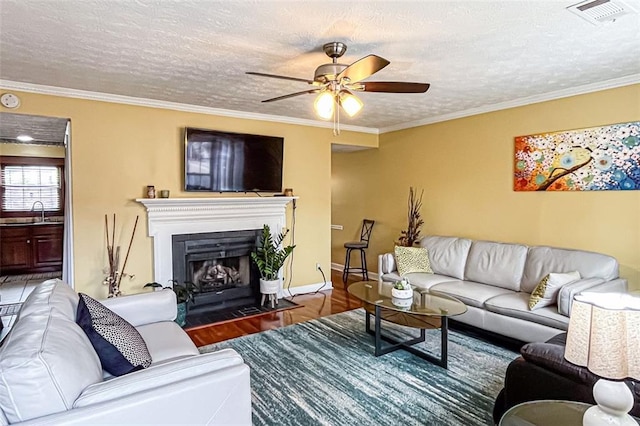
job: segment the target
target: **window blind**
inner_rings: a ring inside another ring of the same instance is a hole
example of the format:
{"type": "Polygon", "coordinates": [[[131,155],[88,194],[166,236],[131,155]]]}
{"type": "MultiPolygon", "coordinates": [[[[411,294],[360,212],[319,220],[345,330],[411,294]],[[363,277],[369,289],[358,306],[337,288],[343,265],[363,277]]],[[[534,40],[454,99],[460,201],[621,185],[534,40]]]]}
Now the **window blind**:
{"type": "MultiPolygon", "coordinates": [[[[43,203],[45,211],[57,211],[61,209],[60,202],[61,179],[60,168],[56,166],[15,166],[7,165],[2,168],[1,179],[3,194],[2,210],[7,212],[30,211],[37,200],[43,203]]],[[[41,209],[39,205],[35,209],[37,210],[41,209]]]]}

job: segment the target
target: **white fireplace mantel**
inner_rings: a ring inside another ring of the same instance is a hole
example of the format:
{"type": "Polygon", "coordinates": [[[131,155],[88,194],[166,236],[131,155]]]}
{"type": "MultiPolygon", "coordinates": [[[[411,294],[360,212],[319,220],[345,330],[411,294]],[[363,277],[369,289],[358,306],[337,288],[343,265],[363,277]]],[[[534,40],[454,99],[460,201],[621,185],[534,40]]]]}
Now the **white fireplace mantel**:
{"type": "Polygon", "coordinates": [[[172,264],[172,235],[261,229],[266,223],[274,233],[279,232],[286,227],[286,207],[289,202],[294,201],[298,197],[220,197],[218,198],[177,198],[135,199],[146,207],[148,218],[148,235],[153,238],[154,252],[154,280],[162,285],[167,286],[173,277],[172,264]]]}

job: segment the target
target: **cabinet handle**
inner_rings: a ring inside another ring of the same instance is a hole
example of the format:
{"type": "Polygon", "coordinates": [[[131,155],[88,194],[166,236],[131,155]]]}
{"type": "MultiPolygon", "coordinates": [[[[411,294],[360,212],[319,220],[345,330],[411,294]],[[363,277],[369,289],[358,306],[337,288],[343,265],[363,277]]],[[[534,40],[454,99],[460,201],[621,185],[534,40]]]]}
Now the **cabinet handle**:
{"type": "Polygon", "coordinates": [[[31,241],[29,240],[27,240],[27,242],[29,245],[31,241]]]}

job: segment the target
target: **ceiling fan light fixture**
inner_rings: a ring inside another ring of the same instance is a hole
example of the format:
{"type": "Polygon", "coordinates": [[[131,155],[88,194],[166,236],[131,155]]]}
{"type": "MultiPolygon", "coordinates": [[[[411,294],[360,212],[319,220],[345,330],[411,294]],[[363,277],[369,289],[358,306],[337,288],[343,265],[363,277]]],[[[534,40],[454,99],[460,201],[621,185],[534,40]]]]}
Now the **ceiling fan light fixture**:
{"type": "Polygon", "coordinates": [[[334,107],[335,102],[333,94],[327,91],[322,91],[316,98],[314,102],[314,108],[318,116],[324,120],[328,120],[332,118],[334,113],[334,107]]]}
{"type": "Polygon", "coordinates": [[[360,112],[364,105],[362,101],[357,97],[348,91],[343,89],[339,94],[339,102],[342,107],[351,118],[360,112]]]}
{"type": "Polygon", "coordinates": [[[20,135],[16,137],[16,139],[21,142],[30,142],[34,140],[34,138],[29,135],[23,134],[20,135]]]}

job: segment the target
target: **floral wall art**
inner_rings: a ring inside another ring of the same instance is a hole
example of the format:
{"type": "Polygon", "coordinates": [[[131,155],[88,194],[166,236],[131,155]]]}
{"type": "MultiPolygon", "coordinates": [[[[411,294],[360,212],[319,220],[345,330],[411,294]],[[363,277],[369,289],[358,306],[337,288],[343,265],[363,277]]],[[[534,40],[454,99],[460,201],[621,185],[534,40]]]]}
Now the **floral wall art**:
{"type": "Polygon", "coordinates": [[[618,124],[574,130],[515,137],[515,146],[514,191],[582,191],[605,190],[640,190],[640,122],[627,122],[618,124]]]}

